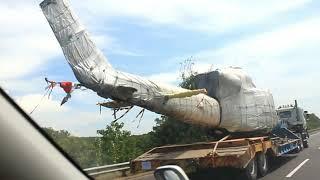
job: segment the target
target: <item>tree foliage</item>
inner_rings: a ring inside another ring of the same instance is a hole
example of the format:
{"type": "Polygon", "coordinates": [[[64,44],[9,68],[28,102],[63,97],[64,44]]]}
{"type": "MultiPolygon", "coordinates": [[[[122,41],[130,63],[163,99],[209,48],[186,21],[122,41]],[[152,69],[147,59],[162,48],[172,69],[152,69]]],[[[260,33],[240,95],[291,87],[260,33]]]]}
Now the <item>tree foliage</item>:
{"type": "Polygon", "coordinates": [[[130,131],[123,130],[124,123],[112,122],[111,124],[106,126],[106,128],[102,130],[98,130],[97,133],[102,136],[98,141],[97,147],[99,151],[99,164],[107,164],[123,162],[127,161],[137,156],[137,155],[142,152],[138,149],[136,137],[131,135],[130,131]]]}
{"type": "Polygon", "coordinates": [[[95,144],[96,138],[97,137],[78,137],[72,136],[69,132],[65,130],[61,130],[57,131],[52,128],[43,128],[43,129],[60,147],[73,159],[82,167],[85,168],[95,166],[97,165],[97,153],[95,144]]]}
{"type": "MultiPolygon", "coordinates": [[[[155,119],[156,125],[153,130],[150,134],[153,145],[159,146],[169,144],[177,144],[190,143],[202,141],[207,141],[216,139],[216,137],[212,136],[211,130],[205,127],[202,127],[198,125],[194,125],[185,123],[177,119],[170,117],[164,116],[160,118],[155,119]]],[[[192,59],[188,59],[182,64],[181,77],[182,81],[179,85],[180,87],[192,90],[196,88],[194,80],[196,73],[192,69],[193,63],[192,59]]]]}
{"type": "Polygon", "coordinates": [[[320,121],[319,117],[318,117],[313,113],[311,114],[310,115],[307,121],[307,125],[308,129],[311,129],[320,128],[320,121]]]}
{"type": "Polygon", "coordinates": [[[162,118],[158,118],[154,121],[156,121],[156,125],[157,126],[153,127],[153,131],[150,133],[151,137],[150,138],[153,145],[154,146],[159,146],[171,144],[178,144],[191,143],[195,142],[212,140],[215,138],[210,134],[210,130],[207,128],[189,124],[182,122],[170,117],[162,116],[160,117],[162,118]]]}
{"type": "MultiPolygon", "coordinates": [[[[190,125],[166,116],[163,116],[155,120],[156,124],[151,132],[141,135],[131,135],[130,131],[123,130],[123,123],[112,123],[106,126],[106,128],[98,131],[99,137],[78,137],[72,136],[67,130],[61,130],[57,131],[51,128],[43,128],[55,141],[58,145],[64,149],[82,168],[86,168],[101,165],[117,163],[129,161],[135,158],[153,147],[171,144],[189,143],[203,141],[210,141],[215,139],[215,137],[211,136],[209,129],[202,127],[190,125]]],[[[315,114],[311,114],[307,123],[309,129],[320,128],[320,119],[315,114]]]]}

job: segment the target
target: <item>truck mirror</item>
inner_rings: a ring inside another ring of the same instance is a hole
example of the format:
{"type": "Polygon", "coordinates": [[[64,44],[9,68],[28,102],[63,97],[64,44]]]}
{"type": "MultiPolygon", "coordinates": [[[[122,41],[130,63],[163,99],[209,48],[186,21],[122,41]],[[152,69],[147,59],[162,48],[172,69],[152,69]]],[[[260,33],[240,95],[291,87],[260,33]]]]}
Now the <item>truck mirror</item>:
{"type": "Polygon", "coordinates": [[[309,120],[310,114],[309,115],[308,111],[304,111],[304,116],[306,120],[309,120]]]}
{"type": "Polygon", "coordinates": [[[189,180],[189,179],[183,170],[183,169],[178,166],[174,165],[165,165],[167,166],[162,166],[157,168],[154,173],[154,176],[156,180],[189,180]]]}
{"type": "Polygon", "coordinates": [[[309,120],[310,116],[310,114],[305,114],[306,116],[306,120],[309,120]]]}

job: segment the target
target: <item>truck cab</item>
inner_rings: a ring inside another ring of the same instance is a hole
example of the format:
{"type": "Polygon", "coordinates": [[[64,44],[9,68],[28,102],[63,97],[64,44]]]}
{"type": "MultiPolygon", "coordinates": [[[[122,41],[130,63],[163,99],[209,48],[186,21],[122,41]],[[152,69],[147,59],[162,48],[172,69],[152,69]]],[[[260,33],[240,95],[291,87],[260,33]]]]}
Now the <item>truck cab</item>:
{"type": "Polygon", "coordinates": [[[301,137],[302,138],[304,147],[308,147],[307,138],[309,137],[307,129],[307,125],[306,121],[308,116],[307,111],[304,111],[302,108],[298,107],[297,101],[295,99],[295,104],[293,105],[286,105],[278,106],[280,107],[276,110],[279,118],[281,122],[281,124],[301,137]]]}

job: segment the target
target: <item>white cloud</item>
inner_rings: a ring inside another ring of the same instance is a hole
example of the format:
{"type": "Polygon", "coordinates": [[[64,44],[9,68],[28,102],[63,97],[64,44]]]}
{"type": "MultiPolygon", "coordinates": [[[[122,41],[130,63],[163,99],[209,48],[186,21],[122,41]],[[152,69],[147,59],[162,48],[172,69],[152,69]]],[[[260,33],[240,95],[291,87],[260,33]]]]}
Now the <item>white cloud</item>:
{"type": "Polygon", "coordinates": [[[97,34],[91,37],[96,44],[98,48],[99,47],[102,50],[106,50],[107,52],[106,56],[108,56],[108,54],[112,54],[128,56],[135,56],[133,57],[140,56],[144,56],[140,53],[136,52],[129,50],[128,50],[121,45],[116,38],[110,36],[106,34],[97,34]]]}
{"type": "Polygon", "coordinates": [[[96,135],[96,130],[100,127],[96,125],[104,122],[102,116],[99,116],[98,112],[79,110],[76,108],[72,108],[65,104],[62,106],[60,106],[60,101],[52,99],[52,97],[49,99],[46,97],[42,99],[43,95],[39,94],[29,94],[16,98],[17,104],[23,108],[28,115],[34,108],[39,102],[40,104],[38,107],[31,115],[31,116],[40,126],[45,127],[52,127],[55,129],[65,129],[69,131],[74,135],[91,136],[96,135]]]}
{"type": "Polygon", "coordinates": [[[147,78],[157,83],[170,84],[177,84],[177,82],[178,82],[180,78],[178,77],[180,77],[178,72],[170,72],[166,73],[159,73],[150,75],[145,78],[147,78]]]}
{"type": "MultiPolygon", "coordinates": [[[[94,97],[85,91],[72,97],[70,101],[62,106],[60,106],[60,100],[56,100],[51,96],[49,99],[46,97],[42,99],[42,94],[28,94],[15,98],[18,105],[28,114],[33,110],[36,105],[40,102],[40,104],[36,110],[30,115],[41,127],[51,127],[58,130],[63,129],[68,130],[72,134],[78,136],[97,136],[96,131],[105,128],[107,124],[110,124],[113,119],[111,110],[104,108],[103,107],[101,115],[99,112],[99,107],[95,105],[95,100],[89,99],[94,97]],[[86,103],[82,102],[85,104],[85,108],[81,108],[74,103],[74,101],[80,102],[81,101],[80,96],[84,96],[82,100],[89,101],[86,103]]],[[[160,115],[158,115],[149,111],[145,111],[144,116],[142,119],[139,128],[139,118],[135,118],[137,114],[141,111],[141,108],[135,107],[125,116],[118,121],[126,123],[125,124],[124,128],[131,131],[134,134],[142,134],[146,132],[151,131],[154,124],[154,119],[160,115]]],[[[116,115],[120,116],[124,112],[120,112],[116,115]]],[[[94,99],[97,99],[96,95],[94,99]]]]}
{"type": "Polygon", "coordinates": [[[92,17],[97,16],[97,14],[112,18],[119,17],[137,18],[136,23],[141,24],[151,23],[152,24],[159,24],[174,25],[189,29],[204,31],[212,31],[219,32],[233,29],[242,25],[257,23],[277,15],[278,15],[301,7],[311,1],[307,0],[263,1],[222,1],[218,0],[214,1],[210,0],[199,1],[187,0],[182,1],[176,0],[152,1],[146,0],[137,2],[128,0],[116,1],[100,1],[96,0],[79,4],[80,9],[84,9],[90,13],[92,17]],[[145,20],[142,23],[141,20],[145,20]]]}
{"type": "Polygon", "coordinates": [[[60,106],[60,102],[52,99],[52,97],[51,97],[48,99],[47,97],[41,98],[44,96],[41,94],[28,94],[21,97],[16,98],[16,102],[28,113],[30,113],[39,102],[40,104],[36,110],[34,111],[41,111],[42,113],[61,112],[65,112],[71,109],[66,106],[60,106]]]}
{"type": "Polygon", "coordinates": [[[308,49],[311,47],[317,47],[320,40],[320,34],[318,33],[320,30],[320,18],[310,18],[297,23],[286,26],[281,27],[280,29],[276,29],[270,32],[264,32],[246,39],[241,40],[226,46],[220,49],[216,50],[210,50],[205,52],[201,52],[201,57],[206,56],[220,58],[221,55],[225,59],[239,59],[249,61],[253,58],[278,57],[284,54],[289,54],[297,50],[301,51],[308,49]]]}
{"type": "Polygon", "coordinates": [[[9,80],[4,79],[0,79],[0,83],[2,87],[7,89],[11,92],[30,93],[44,93],[44,89],[47,84],[46,85],[45,81],[43,77],[34,77],[36,78],[31,78],[27,80],[23,79],[7,79],[9,80]],[[40,87],[42,88],[39,88],[40,87]]]}
{"type": "Polygon", "coordinates": [[[5,16],[0,16],[0,40],[1,38],[0,49],[1,52],[0,57],[0,79],[7,79],[20,77],[29,73],[47,62],[52,57],[53,57],[60,52],[58,44],[54,39],[55,38],[48,25],[39,7],[35,4],[19,3],[13,4],[9,2],[2,2],[0,6],[0,10],[5,16]],[[34,7],[30,5],[36,5],[34,7]]]}
{"type": "MultiPolygon", "coordinates": [[[[197,61],[195,63],[195,69],[199,72],[204,72],[213,69],[231,66],[236,66],[241,67],[250,74],[259,88],[265,88],[270,89],[273,93],[276,104],[284,104],[291,103],[294,99],[298,99],[301,103],[312,112],[320,114],[320,106],[318,103],[320,99],[319,93],[320,89],[320,84],[315,83],[315,79],[320,77],[318,69],[319,66],[320,48],[319,44],[320,40],[320,18],[308,18],[299,22],[268,32],[260,33],[254,36],[236,41],[218,49],[212,49],[203,51],[193,55],[197,61]]],[[[190,58],[190,55],[185,56],[190,58]]]]}
{"type": "Polygon", "coordinates": [[[227,66],[238,66],[245,67],[250,72],[262,75],[266,78],[269,77],[282,78],[284,74],[291,73],[293,75],[297,72],[302,71],[299,75],[309,75],[307,69],[319,65],[318,60],[320,49],[319,50],[320,34],[318,33],[320,30],[320,18],[313,18],[309,19],[306,19],[300,22],[293,24],[268,32],[261,33],[257,35],[231,43],[222,48],[203,51],[195,55],[195,57],[199,57],[201,63],[203,63],[208,66],[209,63],[219,68],[227,66]]]}
{"type": "MultiPolygon", "coordinates": [[[[59,45],[44,16],[39,6],[38,5],[40,1],[34,1],[31,3],[27,3],[23,1],[14,3],[9,1],[5,1],[0,3],[0,10],[5,16],[0,16],[0,37],[1,41],[0,46],[0,79],[4,80],[20,78],[42,68],[46,68],[43,66],[55,57],[63,55],[59,45]]],[[[100,48],[106,47],[110,53],[119,54],[130,56],[138,56],[140,54],[127,50],[120,45],[115,38],[113,38],[106,34],[100,34],[94,33],[94,39],[100,48]]]]}

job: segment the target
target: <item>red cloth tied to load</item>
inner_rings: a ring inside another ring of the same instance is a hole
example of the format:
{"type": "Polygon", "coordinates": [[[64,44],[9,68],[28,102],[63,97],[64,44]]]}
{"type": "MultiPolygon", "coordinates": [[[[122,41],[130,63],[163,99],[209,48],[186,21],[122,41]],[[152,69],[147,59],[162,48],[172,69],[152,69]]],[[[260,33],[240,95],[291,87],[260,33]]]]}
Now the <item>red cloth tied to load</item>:
{"type": "Polygon", "coordinates": [[[72,89],[73,85],[72,82],[61,82],[60,85],[61,89],[62,87],[66,93],[70,93],[72,89]]]}

